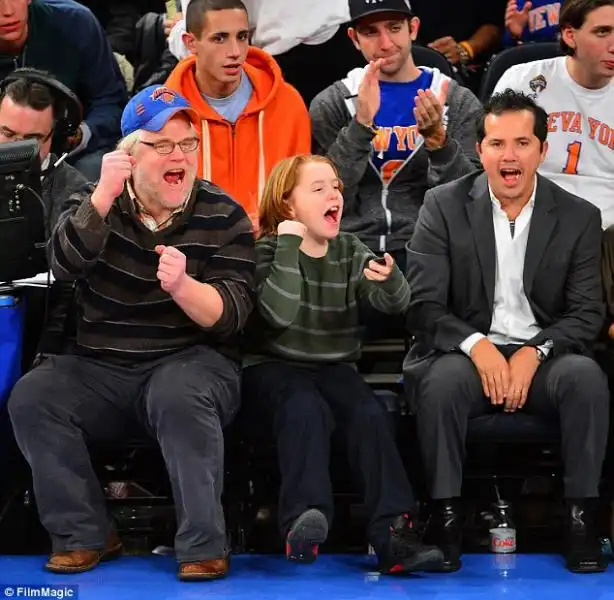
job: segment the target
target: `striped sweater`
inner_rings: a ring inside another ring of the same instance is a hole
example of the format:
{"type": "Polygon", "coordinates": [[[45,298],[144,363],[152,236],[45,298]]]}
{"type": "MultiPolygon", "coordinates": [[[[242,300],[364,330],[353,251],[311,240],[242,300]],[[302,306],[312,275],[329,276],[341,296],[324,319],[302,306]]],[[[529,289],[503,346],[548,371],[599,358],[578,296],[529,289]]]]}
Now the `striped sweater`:
{"type": "Polygon", "coordinates": [[[250,339],[259,341],[250,348],[257,351],[245,359],[244,366],[274,359],[278,359],[305,364],[343,362],[353,362],[359,358],[361,349],[360,306],[365,300],[375,308],[387,314],[401,314],[408,308],[410,297],[409,285],[396,265],[388,280],[379,284],[364,278],[363,270],[368,260],[373,257],[373,253],[352,234],[343,233],[329,242],[327,256],[313,259],[300,251],[301,238],[293,235],[263,238],[256,243],[257,257],[256,275],[258,316],[250,333],[250,339]]]}
{"type": "Polygon", "coordinates": [[[198,179],[185,209],[167,228],[156,232],[149,231],[136,217],[134,204],[125,190],[115,203],[106,219],[102,219],[91,203],[92,186],[71,196],[52,236],[52,272],[58,280],[77,280],[79,315],[77,327],[77,352],[122,364],[127,364],[156,359],[196,344],[209,345],[238,360],[236,336],[242,329],[253,307],[255,254],[252,226],[243,209],[216,186],[198,179]],[[168,294],[162,290],[157,275],[159,258],[154,249],[159,244],[176,247],[186,255],[186,271],[193,279],[213,285],[222,296],[224,308],[221,318],[213,327],[205,329],[190,319],[168,294]]]}

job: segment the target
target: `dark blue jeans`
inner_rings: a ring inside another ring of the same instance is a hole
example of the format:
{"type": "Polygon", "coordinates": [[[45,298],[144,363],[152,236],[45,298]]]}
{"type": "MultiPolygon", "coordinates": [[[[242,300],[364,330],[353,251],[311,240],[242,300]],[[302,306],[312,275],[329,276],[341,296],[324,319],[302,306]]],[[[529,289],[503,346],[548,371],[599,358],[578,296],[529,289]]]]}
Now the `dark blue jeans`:
{"type": "Polygon", "coordinates": [[[347,453],[352,474],[363,497],[369,521],[367,536],[378,554],[386,553],[391,523],[395,517],[413,511],[415,503],[413,493],[398,451],[388,411],[358,373],[348,365],[336,364],[307,369],[281,362],[271,362],[245,368],[243,372],[243,405],[250,424],[268,432],[272,427],[277,449],[281,478],[279,506],[279,526],[284,537],[293,521],[308,508],[318,508],[331,524],[333,511],[332,489],[329,472],[331,434],[335,431],[341,434],[347,453]]]}

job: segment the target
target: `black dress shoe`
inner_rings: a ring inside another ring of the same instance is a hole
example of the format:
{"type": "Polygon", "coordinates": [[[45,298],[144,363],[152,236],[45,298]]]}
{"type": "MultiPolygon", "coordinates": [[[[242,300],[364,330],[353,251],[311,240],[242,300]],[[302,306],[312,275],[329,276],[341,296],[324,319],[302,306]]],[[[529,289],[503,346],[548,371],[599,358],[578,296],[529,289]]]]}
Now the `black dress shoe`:
{"type": "Polygon", "coordinates": [[[569,501],[568,508],[568,537],[566,557],[566,568],[575,573],[595,573],[604,572],[607,568],[607,561],[603,555],[596,531],[594,520],[594,510],[591,509],[589,501],[569,501]]]}
{"type": "Polygon", "coordinates": [[[450,499],[435,501],[425,536],[425,542],[437,546],[443,553],[444,560],[439,567],[430,570],[434,572],[455,572],[461,568],[462,526],[459,512],[454,502],[450,499]]]}

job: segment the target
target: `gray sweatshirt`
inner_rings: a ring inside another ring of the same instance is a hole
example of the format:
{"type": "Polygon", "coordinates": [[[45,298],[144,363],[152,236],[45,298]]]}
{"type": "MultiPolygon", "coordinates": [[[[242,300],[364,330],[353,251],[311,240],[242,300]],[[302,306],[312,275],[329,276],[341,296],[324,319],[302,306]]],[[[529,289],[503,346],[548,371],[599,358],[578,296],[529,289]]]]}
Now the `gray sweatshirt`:
{"type": "Polygon", "coordinates": [[[367,67],[352,70],[344,81],[338,81],[320,93],[313,101],[310,108],[315,153],[328,155],[337,167],[344,185],[344,214],[341,229],[355,234],[374,252],[401,250],[411,238],[424,195],[429,188],[452,181],[481,167],[476,151],[476,124],[483,111],[482,105],[473,93],[435,69],[419,68],[433,71],[432,91],[439,97],[443,96],[442,90],[448,87],[444,110],[444,124],[448,133],[446,144],[441,150],[429,151],[423,145],[423,139],[418,135],[415,151],[386,184],[372,161],[374,132],[357,122],[355,117],[358,89],[367,67]]]}

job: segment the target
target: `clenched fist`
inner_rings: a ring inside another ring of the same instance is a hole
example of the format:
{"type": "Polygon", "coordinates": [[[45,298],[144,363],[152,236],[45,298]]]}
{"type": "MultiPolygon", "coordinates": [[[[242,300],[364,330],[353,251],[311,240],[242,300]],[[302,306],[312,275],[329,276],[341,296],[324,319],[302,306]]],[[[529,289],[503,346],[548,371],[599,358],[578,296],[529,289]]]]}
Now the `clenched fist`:
{"type": "Polygon", "coordinates": [[[118,150],[103,155],[100,178],[92,197],[92,203],[102,218],[107,216],[116,198],[122,193],[126,181],[131,177],[133,169],[136,163],[136,159],[124,151],[118,150]]]}
{"type": "Polygon", "coordinates": [[[170,294],[175,293],[180,287],[187,276],[186,271],[186,256],[179,250],[171,246],[158,245],[154,248],[160,258],[158,267],[157,276],[161,283],[162,289],[170,294]]]}
{"type": "Polygon", "coordinates": [[[302,238],[304,237],[306,230],[306,226],[300,222],[290,220],[286,220],[279,224],[277,230],[278,236],[285,235],[295,235],[302,238]]]}

